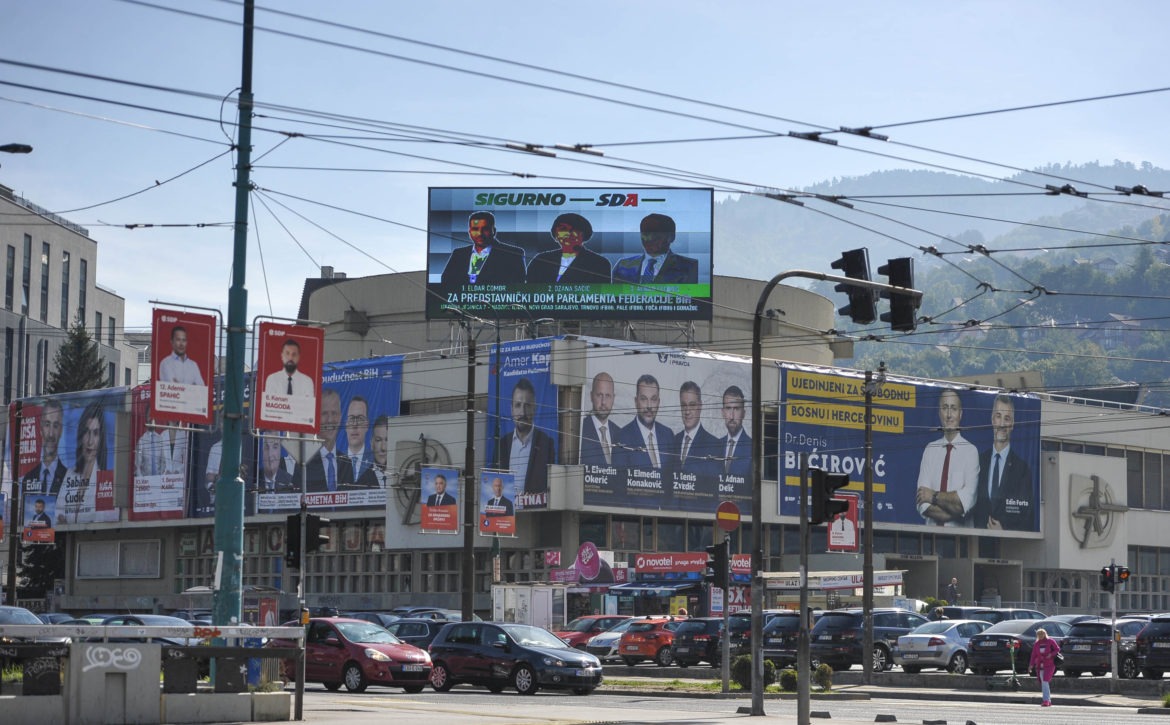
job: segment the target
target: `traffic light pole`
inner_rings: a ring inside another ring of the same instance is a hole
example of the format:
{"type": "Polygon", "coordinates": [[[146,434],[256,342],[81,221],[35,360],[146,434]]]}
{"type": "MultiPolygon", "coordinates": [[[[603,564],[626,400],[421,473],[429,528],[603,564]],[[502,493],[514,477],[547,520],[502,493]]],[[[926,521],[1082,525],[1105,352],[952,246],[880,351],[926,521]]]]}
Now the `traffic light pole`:
{"type": "Polygon", "coordinates": [[[759,297],[753,319],[751,411],[752,410],[752,535],[750,595],[751,599],[751,716],[764,716],[763,699],[764,686],[762,644],[764,586],[762,577],[763,565],[762,456],[763,448],[762,391],[762,323],[768,298],[779,282],[792,278],[804,278],[839,283],[921,299],[922,291],[875,282],[805,270],[790,270],[776,275],[766,284],[759,297]]]}
{"type": "Polygon", "coordinates": [[[1117,619],[1117,589],[1118,585],[1117,568],[1115,560],[1111,559],[1110,567],[1113,586],[1111,592],[1111,625],[1110,629],[1111,639],[1111,664],[1110,693],[1116,693],[1118,689],[1119,638],[1116,627],[1117,619]]]}
{"type": "Polygon", "coordinates": [[[729,612],[730,566],[730,538],[729,534],[724,534],[724,550],[726,554],[728,567],[724,579],[724,585],[722,589],[723,603],[722,621],[723,635],[721,645],[721,669],[722,693],[730,693],[730,645],[729,612]]]}
{"type": "Polygon", "coordinates": [[[799,456],[800,484],[799,526],[800,540],[800,559],[799,572],[800,578],[798,642],[797,647],[797,725],[809,725],[811,714],[810,680],[812,675],[811,658],[810,625],[808,613],[809,605],[808,574],[810,526],[808,512],[809,484],[808,465],[805,453],[801,452],[799,456]]]}

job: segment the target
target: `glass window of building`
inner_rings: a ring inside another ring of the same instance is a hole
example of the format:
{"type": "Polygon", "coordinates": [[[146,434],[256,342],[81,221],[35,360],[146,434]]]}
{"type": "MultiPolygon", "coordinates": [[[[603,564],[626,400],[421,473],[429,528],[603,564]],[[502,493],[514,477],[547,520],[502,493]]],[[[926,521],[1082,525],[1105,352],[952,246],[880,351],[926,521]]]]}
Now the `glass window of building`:
{"type": "Polygon", "coordinates": [[[78,318],[83,324],[87,317],[87,294],[88,272],[88,264],[86,259],[83,258],[79,260],[79,284],[78,307],[78,318]]]}
{"type": "Polygon", "coordinates": [[[22,270],[22,290],[21,315],[28,315],[31,296],[31,271],[32,237],[28,234],[24,235],[22,270]]]}
{"type": "Polygon", "coordinates": [[[67,251],[63,251],[61,265],[61,282],[60,327],[65,330],[69,325],[69,300],[70,278],[70,253],[67,251]]]}
{"type": "Polygon", "coordinates": [[[5,273],[5,309],[13,310],[15,287],[16,248],[12,245],[7,245],[7,251],[5,273]]]}
{"type": "Polygon", "coordinates": [[[49,291],[50,269],[50,245],[46,242],[42,242],[41,269],[40,306],[40,318],[41,322],[48,323],[49,291]]]}

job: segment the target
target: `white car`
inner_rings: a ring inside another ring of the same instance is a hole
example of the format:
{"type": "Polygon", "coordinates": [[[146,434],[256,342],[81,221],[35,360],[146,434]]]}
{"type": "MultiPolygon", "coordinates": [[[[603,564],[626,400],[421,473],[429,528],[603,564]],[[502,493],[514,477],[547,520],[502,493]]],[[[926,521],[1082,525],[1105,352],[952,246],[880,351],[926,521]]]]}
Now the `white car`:
{"type": "Polygon", "coordinates": [[[632,623],[639,622],[641,618],[631,618],[622,621],[610,629],[589,639],[585,647],[585,651],[598,657],[603,663],[607,661],[620,661],[619,645],[622,635],[632,623]]]}

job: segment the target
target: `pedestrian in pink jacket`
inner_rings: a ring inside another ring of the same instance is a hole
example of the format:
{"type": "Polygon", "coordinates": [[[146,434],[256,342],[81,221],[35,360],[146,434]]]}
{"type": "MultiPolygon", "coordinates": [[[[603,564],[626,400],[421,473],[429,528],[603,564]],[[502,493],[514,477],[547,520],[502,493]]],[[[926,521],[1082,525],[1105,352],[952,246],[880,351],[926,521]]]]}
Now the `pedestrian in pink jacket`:
{"type": "Polygon", "coordinates": [[[1050,682],[1054,676],[1057,668],[1056,658],[1060,653],[1060,647],[1057,641],[1048,637],[1046,630],[1041,628],[1036,631],[1036,640],[1031,653],[1029,668],[1040,681],[1042,689],[1042,707],[1051,706],[1050,687],[1050,682]]]}

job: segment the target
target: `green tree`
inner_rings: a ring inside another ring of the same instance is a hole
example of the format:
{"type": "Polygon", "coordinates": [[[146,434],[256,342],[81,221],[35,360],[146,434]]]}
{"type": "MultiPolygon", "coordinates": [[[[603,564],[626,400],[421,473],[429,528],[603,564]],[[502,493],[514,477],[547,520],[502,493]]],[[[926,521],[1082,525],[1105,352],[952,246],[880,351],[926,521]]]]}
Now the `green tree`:
{"type": "Polygon", "coordinates": [[[46,391],[53,394],[102,388],[108,384],[105,362],[99,353],[99,345],[90,335],[85,327],[83,320],[77,318],[69,331],[65,342],[57,351],[54,357],[54,369],[50,374],[46,391]]]}

